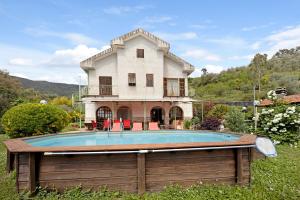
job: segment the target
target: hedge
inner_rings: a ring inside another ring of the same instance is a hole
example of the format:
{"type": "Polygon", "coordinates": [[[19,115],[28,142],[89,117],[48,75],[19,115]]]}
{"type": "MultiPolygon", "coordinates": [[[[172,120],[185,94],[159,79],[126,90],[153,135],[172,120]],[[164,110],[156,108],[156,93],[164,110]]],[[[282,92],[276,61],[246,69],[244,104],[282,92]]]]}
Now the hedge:
{"type": "Polygon", "coordinates": [[[13,107],[7,111],[3,116],[1,122],[4,130],[7,135],[12,138],[23,137],[28,136],[45,134],[58,132],[64,128],[68,124],[69,120],[68,114],[62,109],[54,105],[42,104],[26,103],[28,104],[23,104],[13,107]]]}

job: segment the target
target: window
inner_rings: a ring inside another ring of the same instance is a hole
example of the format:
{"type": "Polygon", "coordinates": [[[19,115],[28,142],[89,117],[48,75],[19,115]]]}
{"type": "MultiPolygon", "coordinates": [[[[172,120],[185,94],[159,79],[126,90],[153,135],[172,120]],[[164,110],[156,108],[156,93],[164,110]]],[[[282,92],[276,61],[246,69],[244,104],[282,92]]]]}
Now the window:
{"type": "Polygon", "coordinates": [[[131,86],[136,86],[136,74],[134,73],[128,73],[128,85],[131,86]]]}
{"type": "Polygon", "coordinates": [[[153,74],[146,74],[146,87],[153,87],[153,74]]]}
{"type": "Polygon", "coordinates": [[[137,58],[144,58],[144,49],[137,49],[137,58]]]}
{"type": "Polygon", "coordinates": [[[110,76],[99,76],[99,95],[108,95],[108,96],[112,95],[112,77],[110,76]]]}
{"type": "Polygon", "coordinates": [[[179,96],[179,83],[178,79],[168,79],[167,82],[167,96],[179,96]]]}

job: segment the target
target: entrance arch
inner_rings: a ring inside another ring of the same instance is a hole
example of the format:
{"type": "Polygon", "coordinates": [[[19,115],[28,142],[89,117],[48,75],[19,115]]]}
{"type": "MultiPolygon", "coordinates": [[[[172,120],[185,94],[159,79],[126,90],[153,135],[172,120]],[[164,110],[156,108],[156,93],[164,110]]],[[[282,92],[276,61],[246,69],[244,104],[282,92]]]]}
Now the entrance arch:
{"type": "Polygon", "coordinates": [[[131,112],[130,108],[126,106],[121,106],[123,107],[119,107],[117,111],[117,119],[123,118],[122,119],[122,120],[127,119],[131,119],[131,112]]]}
{"type": "Polygon", "coordinates": [[[97,128],[102,129],[103,129],[103,123],[105,119],[112,119],[112,112],[110,108],[106,106],[102,106],[98,108],[96,112],[96,119],[98,126],[97,128]]]}
{"type": "Polygon", "coordinates": [[[169,115],[169,124],[172,124],[173,122],[173,120],[183,120],[183,110],[178,106],[174,106],[170,108],[169,115]]]}
{"type": "Polygon", "coordinates": [[[164,124],[165,112],[163,108],[158,106],[154,107],[153,107],[150,112],[151,121],[154,122],[159,122],[159,124],[164,124]]]}

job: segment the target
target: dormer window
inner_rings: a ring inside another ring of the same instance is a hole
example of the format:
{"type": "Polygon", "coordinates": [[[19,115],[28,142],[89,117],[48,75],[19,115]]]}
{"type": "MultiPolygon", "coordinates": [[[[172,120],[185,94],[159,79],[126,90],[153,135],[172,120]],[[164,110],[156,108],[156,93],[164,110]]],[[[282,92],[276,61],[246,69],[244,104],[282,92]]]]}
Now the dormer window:
{"type": "Polygon", "coordinates": [[[137,49],[137,58],[144,58],[144,49],[137,49]]]}
{"type": "Polygon", "coordinates": [[[128,73],[128,85],[131,86],[136,86],[136,74],[134,73],[128,73]]]}

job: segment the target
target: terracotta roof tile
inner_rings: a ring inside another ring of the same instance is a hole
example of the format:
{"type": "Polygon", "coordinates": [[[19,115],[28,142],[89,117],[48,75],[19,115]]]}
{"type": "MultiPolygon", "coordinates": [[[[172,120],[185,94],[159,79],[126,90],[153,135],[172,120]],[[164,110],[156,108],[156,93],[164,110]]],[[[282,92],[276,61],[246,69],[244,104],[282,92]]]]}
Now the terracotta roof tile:
{"type": "MultiPolygon", "coordinates": [[[[283,97],[283,101],[287,102],[288,103],[300,103],[300,94],[294,94],[296,95],[291,95],[285,96],[283,97]]],[[[272,105],[273,103],[272,101],[268,99],[265,99],[260,102],[260,106],[265,106],[272,105]]]]}

